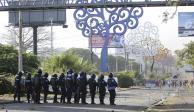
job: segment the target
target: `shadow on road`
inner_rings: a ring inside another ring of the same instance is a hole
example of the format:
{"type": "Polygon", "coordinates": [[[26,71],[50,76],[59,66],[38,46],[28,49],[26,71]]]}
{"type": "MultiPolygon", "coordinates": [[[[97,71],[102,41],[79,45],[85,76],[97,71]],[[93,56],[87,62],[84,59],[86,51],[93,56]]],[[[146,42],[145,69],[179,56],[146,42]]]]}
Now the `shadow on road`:
{"type": "Polygon", "coordinates": [[[20,104],[17,103],[13,104],[9,104],[4,108],[8,109],[9,112],[14,111],[14,112],[29,111],[33,111],[50,112],[120,112],[137,111],[141,111],[145,109],[147,107],[142,106],[138,106],[122,105],[110,106],[112,105],[98,105],[100,104],[93,105],[87,104],[89,105],[77,104],[38,104],[30,104],[24,103],[20,104]]]}

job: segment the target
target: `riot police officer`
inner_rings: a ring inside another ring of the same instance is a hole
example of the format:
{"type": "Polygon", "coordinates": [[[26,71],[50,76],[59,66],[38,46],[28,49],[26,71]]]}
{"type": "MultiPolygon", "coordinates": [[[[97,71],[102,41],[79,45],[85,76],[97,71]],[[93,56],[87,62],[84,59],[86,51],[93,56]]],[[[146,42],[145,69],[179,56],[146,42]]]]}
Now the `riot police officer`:
{"type": "Polygon", "coordinates": [[[96,77],[96,75],[94,74],[92,74],[90,79],[88,80],[90,93],[91,97],[91,104],[95,104],[94,100],[96,92],[97,85],[98,85],[95,79],[96,77]]]}
{"type": "Polygon", "coordinates": [[[88,85],[86,74],[85,72],[81,72],[80,75],[79,79],[78,77],[78,82],[79,96],[80,94],[82,104],[87,104],[86,100],[87,88],[87,83],[88,85]]]}
{"type": "Polygon", "coordinates": [[[74,99],[74,103],[79,103],[79,93],[77,81],[78,75],[79,74],[75,73],[73,75],[73,89],[74,99]]]}
{"type": "Polygon", "coordinates": [[[18,102],[22,102],[20,101],[21,89],[21,84],[22,72],[21,71],[16,75],[15,79],[14,90],[14,101],[16,101],[16,96],[18,101],[18,102]]]}
{"type": "Polygon", "coordinates": [[[58,79],[58,78],[57,74],[54,74],[51,79],[51,83],[54,95],[53,103],[58,103],[57,99],[57,95],[59,90],[58,82],[59,84],[58,79]]]}
{"type": "Polygon", "coordinates": [[[25,87],[27,95],[27,100],[29,104],[30,102],[30,97],[32,97],[32,91],[33,93],[32,88],[32,84],[31,73],[27,73],[27,75],[25,81],[25,87]]]}
{"type": "Polygon", "coordinates": [[[115,105],[114,100],[115,102],[116,93],[115,89],[118,85],[114,78],[113,79],[113,74],[111,73],[110,72],[109,77],[107,82],[108,88],[108,89],[110,96],[109,101],[110,99],[110,105],[115,105]]]}
{"type": "Polygon", "coordinates": [[[73,70],[71,69],[69,69],[66,76],[66,83],[67,97],[67,104],[71,104],[71,100],[73,88],[73,70]]]}
{"type": "Polygon", "coordinates": [[[100,104],[104,104],[103,105],[105,104],[104,101],[105,96],[106,92],[106,88],[107,84],[105,80],[104,81],[104,76],[102,73],[99,77],[98,81],[99,93],[100,104]]]}
{"type": "Polygon", "coordinates": [[[66,83],[65,85],[66,81],[65,83],[65,77],[64,73],[61,73],[61,74],[59,78],[59,86],[61,91],[61,95],[60,102],[63,103],[67,103],[65,102],[66,94],[66,83]]]}
{"type": "Polygon", "coordinates": [[[44,96],[44,103],[49,103],[47,101],[47,97],[49,90],[49,84],[48,75],[50,75],[46,72],[43,76],[42,79],[42,83],[44,96]]]}
{"type": "Polygon", "coordinates": [[[42,70],[40,69],[38,69],[37,75],[36,73],[33,80],[34,94],[34,103],[40,104],[40,94],[42,86],[41,84],[41,80],[42,70]]]}

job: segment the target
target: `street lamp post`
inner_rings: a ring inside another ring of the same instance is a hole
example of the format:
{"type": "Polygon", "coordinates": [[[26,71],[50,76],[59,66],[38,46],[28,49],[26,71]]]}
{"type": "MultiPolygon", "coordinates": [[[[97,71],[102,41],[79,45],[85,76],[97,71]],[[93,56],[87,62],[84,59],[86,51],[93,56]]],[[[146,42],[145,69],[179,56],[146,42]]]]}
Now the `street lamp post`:
{"type": "Polygon", "coordinates": [[[51,21],[50,25],[51,23],[51,54],[53,54],[54,47],[53,46],[53,19],[52,18],[50,19],[51,21]]]}
{"type": "Polygon", "coordinates": [[[91,24],[92,26],[92,21],[90,21],[90,45],[91,57],[91,62],[93,65],[93,51],[92,46],[93,48],[92,39],[92,28],[91,24]]]}
{"type": "MultiPolygon", "coordinates": [[[[22,13],[20,9],[19,12],[19,44],[18,57],[18,71],[23,71],[23,65],[22,62],[23,64],[22,55],[22,13]]],[[[21,3],[20,1],[19,3],[21,3]]]]}

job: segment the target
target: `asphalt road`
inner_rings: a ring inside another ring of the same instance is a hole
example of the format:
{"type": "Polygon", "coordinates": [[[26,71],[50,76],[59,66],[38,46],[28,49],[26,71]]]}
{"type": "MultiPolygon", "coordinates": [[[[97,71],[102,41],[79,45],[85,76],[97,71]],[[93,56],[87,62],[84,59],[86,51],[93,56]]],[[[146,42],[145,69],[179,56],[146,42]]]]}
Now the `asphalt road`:
{"type": "MultiPolygon", "coordinates": [[[[167,89],[161,89],[157,88],[153,89],[146,88],[143,88],[139,89],[130,89],[122,91],[118,91],[115,103],[118,105],[114,106],[109,105],[109,94],[106,95],[105,104],[107,105],[99,105],[98,95],[96,95],[96,100],[95,98],[96,103],[95,105],[87,104],[59,104],[61,103],[55,104],[50,103],[46,104],[38,104],[18,103],[13,103],[4,105],[0,105],[0,112],[47,112],[143,112],[146,108],[151,106],[154,103],[163,98],[164,98],[170,94],[173,94],[174,91],[167,89]]],[[[90,98],[87,98],[87,102],[90,103],[90,98]]],[[[51,100],[48,102],[52,102],[51,100]]]]}

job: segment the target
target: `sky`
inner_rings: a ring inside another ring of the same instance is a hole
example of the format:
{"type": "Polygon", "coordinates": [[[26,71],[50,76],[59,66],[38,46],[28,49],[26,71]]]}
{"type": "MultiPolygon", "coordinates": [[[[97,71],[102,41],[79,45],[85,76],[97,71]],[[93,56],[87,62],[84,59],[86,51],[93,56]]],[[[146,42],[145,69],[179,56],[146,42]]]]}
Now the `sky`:
{"type": "MultiPolygon", "coordinates": [[[[150,22],[154,25],[158,27],[159,31],[159,38],[164,46],[173,52],[176,50],[184,48],[184,44],[185,44],[192,40],[194,41],[194,37],[178,37],[178,12],[190,12],[194,11],[194,7],[190,6],[186,7],[178,7],[178,9],[176,15],[166,23],[162,22],[163,18],[163,12],[167,12],[167,11],[171,14],[177,9],[174,7],[150,7],[144,8],[144,12],[143,16],[139,19],[139,25],[144,25],[145,22],[150,22]]],[[[62,28],[62,26],[57,26],[53,27],[54,37],[54,48],[62,47],[66,49],[73,47],[80,48],[88,48],[88,39],[85,37],[83,37],[81,31],[77,29],[75,25],[75,21],[73,17],[73,13],[74,11],[73,9],[69,9],[68,11],[67,9],[67,22],[68,28],[62,28]]],[[[8,13],[6,12],[0,12],[0,35],[5,33],[5,28],[8,24],[8,13]]],[[[4,42],[3,39],[0,39],[0,42],[4,42]]],[[[50,28],[46,28],[49,30],[50,32],[50,28]]],[[[130,32],[126,32],[126,36],[128,33],[130,32]]]]}

